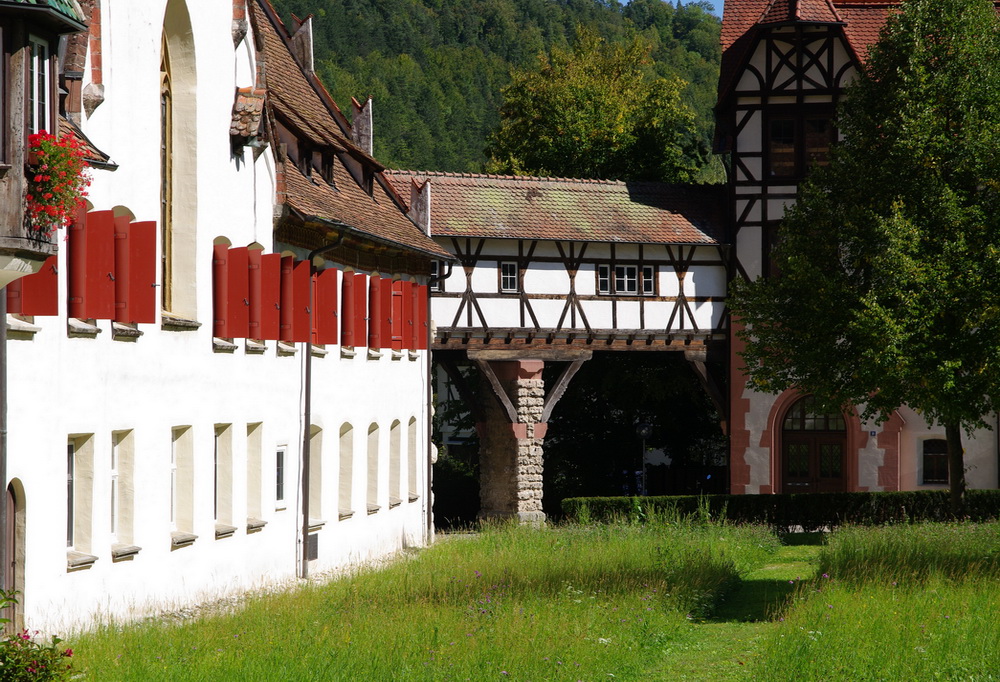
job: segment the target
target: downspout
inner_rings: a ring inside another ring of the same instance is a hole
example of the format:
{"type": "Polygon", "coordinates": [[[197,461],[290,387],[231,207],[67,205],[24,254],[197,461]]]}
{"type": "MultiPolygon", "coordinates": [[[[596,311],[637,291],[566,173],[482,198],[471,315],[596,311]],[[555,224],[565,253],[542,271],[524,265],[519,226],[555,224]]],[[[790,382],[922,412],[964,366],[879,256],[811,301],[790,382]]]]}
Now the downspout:
{"type": "Polygon", "coordinates": [[[448,261],[446,272],[429,278],[428,283],[428,315],[426,335],[426,366],[425,373],[427,384],[427,395],[426,399],[427,411],[427,449],[426,502],[427,506],[426,535],[428,544],[432,541],[434,533],[432,485],[433,461],[433,419],[432,412],[434,408],[433,401],[433,384],[431,370],[432,363],[431,359],[432,355],[431,345],[433,338],[431,326],[432,315],[431,298],[431,291],[437,283],[451,276],[453,264],[448,261]]]}
{"type": "Polygon", "coordinates": [[[8,554],[10,549],[7,545],[8,510],[7,453],[7,397],[8,393],[7,378],[7,305],[6,286],[0,289],[0,481],[3,487],[3,496],[0,502],[0,589],[6,589],[6,576],[9,565],[8,554]]]}
{"type": "Polygon", "coordinates": [[[311,377],[312,356],[313,310],[314,306],[313,295],[314,257],[339,247],[344,241],[347,225],[336,221],[316,219],[324,224],[341,228],[335,241],[313,250],[308,255],[310,278],[308,314],[308,339],[303,343],[304,359],[302,466],[301,471],[302,503],[302,537],[300,578],[308,579],[309,498],[312,425],[311,420],[311,377]]]}

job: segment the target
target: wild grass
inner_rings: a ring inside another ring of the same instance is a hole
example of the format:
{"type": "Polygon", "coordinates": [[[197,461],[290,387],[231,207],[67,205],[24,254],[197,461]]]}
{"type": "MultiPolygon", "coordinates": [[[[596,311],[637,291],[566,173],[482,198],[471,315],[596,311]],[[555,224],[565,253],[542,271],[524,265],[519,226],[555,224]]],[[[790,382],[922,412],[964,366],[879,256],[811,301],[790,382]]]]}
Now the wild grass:
{"type": "Polygon", "coordinates": [[[821,577],[800,586],[776,626],[761,644],[754,680],[1000,680],[1000,622],[994,617],[1000,601],[1000,538],[997,524],[964,524],[927,524],[873,528],[847,527],[832,534],[819,557],[821,577]]]}
{"type": "Polygon", "coordinates": [[[87,679],[114,680],[328,680],[643,679],[675,638],[691,631],[691,612],[708,612],[725,589],[766,560],[779,544],[768,530],[660,518],[613,525],[576,525],[557,528],[492,527],[471,538],[447,540],[387,568],[249,601],[240,612],[201,620],[181,626],[156,624],[102,628],[72,642],[87,679]]]}

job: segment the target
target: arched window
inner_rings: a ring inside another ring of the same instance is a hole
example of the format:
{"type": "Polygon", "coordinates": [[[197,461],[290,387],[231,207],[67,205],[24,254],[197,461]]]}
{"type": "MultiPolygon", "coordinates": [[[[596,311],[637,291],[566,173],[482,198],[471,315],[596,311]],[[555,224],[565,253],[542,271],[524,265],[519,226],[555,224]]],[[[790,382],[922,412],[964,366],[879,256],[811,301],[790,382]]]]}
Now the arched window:
{"type": "Polygon", "coordinates": [[[167,38],[165,32],[162,38],[160,76],[160,161],[161,181],[160,194],[161,214],[160,218],[161,230],[161,305],[164,310],[171,310],[171,299],[172,289],[171,285],[172,205],[172,122],[173,114],[171,70],[167,38]]]}

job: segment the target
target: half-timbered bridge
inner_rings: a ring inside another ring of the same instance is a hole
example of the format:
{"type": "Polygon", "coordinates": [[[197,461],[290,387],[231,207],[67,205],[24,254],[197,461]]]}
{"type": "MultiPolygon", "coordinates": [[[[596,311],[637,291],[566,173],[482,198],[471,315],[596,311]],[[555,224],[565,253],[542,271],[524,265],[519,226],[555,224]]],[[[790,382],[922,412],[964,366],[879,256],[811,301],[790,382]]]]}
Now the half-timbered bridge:
{"type": "Polygon", "coordinates": [[[480,438],[481,515],[542,520],[542,444],[550,414],[574,374],[595,351],[683,351],[723,414],[722,397],[704,367],[707,351],[726,339],[724,306],[727,278],[727,250],[723,236],[725,197],[723,187],[675,186],[660,184],[395,171],[391,177],[400,190],[411,184],[410,216],[456,259],[454,264],[443,264],[432,284],[433,348],[435,361],[446,370],[475,417],[480,438]],[[547,393],[541,376],[545,362],[567,363],[556,383],[547,393]],[[466,358],[479,368],[482,382],[477,392],[456,368],[466,358]]]}

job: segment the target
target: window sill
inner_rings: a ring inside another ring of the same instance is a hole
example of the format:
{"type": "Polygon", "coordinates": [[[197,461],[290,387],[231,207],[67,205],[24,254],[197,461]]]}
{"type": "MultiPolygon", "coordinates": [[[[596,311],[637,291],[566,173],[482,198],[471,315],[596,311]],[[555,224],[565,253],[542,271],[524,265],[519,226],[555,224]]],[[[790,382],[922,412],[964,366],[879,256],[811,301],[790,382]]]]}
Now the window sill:
{"type": "Polygon", "coordinates": [[[246,530],[247,534],[259,532],[267,525],[267,521],[259,519],[253,518],[248,518],[246,524],[246,530]]]}
{"type": "Polygon", "coordinates": [[[309,521],[308,532],[313,533],[318,531],[327,524],[325,520],[310,518],[309,521]]]}
{"type": "Polygon", "coordinates": [[[178,549],[192,545],[198,538],[198,536],[191,533],[175,531],[171,533],[171,549],[178,549]]]}
{"type": "Polygon", "coordinates": [[[402,359],[404,355],[402,351],[394,350],[392,350],[391,357],[392,361],[398,361],[402,359]]]}
{"type": "Polygon", "coordinates": [[[367,351],[367,358],[370,360],[377,360],[381,358],[382,354],[380,350],[376,349],[368,348],[367,351]]]}
{"type": "Polygon", "coordinates": [[[420,494],[410,492],[408,496],[408,501],[411,503],[418,501],[420,498],[420,494]]]}
{"type": "Polygon", "coordinates": [[[132,342],[143,335],[142,331],[135,327],[116,322],[112,322],[111,328],[112,330],[112,338],[119,341],[132,342]]]}
{"type": "Polygon", "coordinates": [[[279,357],[284,356],[295,356],[298,350],[294,344],[283,341],[277,341],[277,354],[279,357]]]}
{"type": "Polygon", "coordinates": [[[392,509],[401,505],[403,501],[399,498],[393,497],[389,497],[389,509],[392,509]]]}
{"type": "Polygon", "coordinates": [[[29,339],[33,338],[36,333],[41,331],[41,327],[36,326],[21,318],[13,314],[8,314],[6,321],[8,333],[22,335],[29,339]]]}
{"type": "Polygon", "coordinates": [[[378,504],[367,504],[367,514],[370,515],[376,514],[381,508],[378,504]]]}
{"type": "Polygon", "coordinates": [[[72,550],[67,550],[67,570],[72,571],[86,569],[90,568],[98,559],[99,557],[85,553],[72,550]]]}
{"type": "Polygon", "coordinates": [[[213,351],[217,353],[233,353],[238,349],[238,345],[227,339],[217,337],[213,337],[213,351]]]}
{"type": "Polygon", "coordinates": [[[215,536],[216,540],[232,537],[235,533],[237,529],[235,526],[217,523],[215,526],[215,536]]]}
{"type": "Polygon", "coordinates": [[[408,357],[410,361],[415,361],[419,359],[420,355],[418,351],[412,350],[408,350],[408,357]]]}
{"type": "Polygon", "coordinates": [[[133,545],[117,544],[113,544],[111,550],[112,560],[116,562],[126,560],[130,560],[141,551],[141,547],[133,545]]]}
{"type": "Polygon", "coordinates": [[[95,323],[77,318],[69,318],[67,324],[67,330],[69,338],[94,338],[103,331],[95,323]]]}
{"type": "Polygon", "coordinates": [[[352,518],[354,515],[354,510],[346,509],[340,509],[338,512],[339,520],[344,520],[352,518]]]}
{"type": "Polygon", "coordinates": [[[0,163],[0,178],[4,177],[12,167],[11,165],[4,163],[0,163]]]}
{"type": "Polygon", "coordinates": [[[313,357],[321,358],[325,357],[330,353],[323,345],[310,344],[310,350],[313,357]]]}
{"type": "Polygon", "coordinates": [[[161,313],[161,330],[168,331],[193,331],[198,329],[202,326],[200,322],[182,317],[163,311],[161,313]]]}
{"type": "Polygon", "coordinates": [[[275,511],[277,512],[281,512],[286,511],[287,507],[288,506],[284,504],[280,504],[275,507],[275,511]]]}
{"type": "Polygon", "coordinates": [[[245,350],[246,354],[260,355],[265,353],[267,349],[267,345],[264,341],[247,339],[245,345],[245,350]]]}
{"type": "Polygon", "coordinates": [[[355,357],[356,353],[353,347],[347,347],[341,346],[341,358],[350,359],[355,357]]]}

